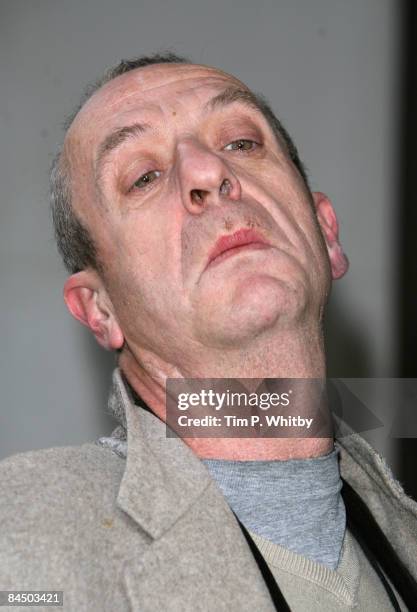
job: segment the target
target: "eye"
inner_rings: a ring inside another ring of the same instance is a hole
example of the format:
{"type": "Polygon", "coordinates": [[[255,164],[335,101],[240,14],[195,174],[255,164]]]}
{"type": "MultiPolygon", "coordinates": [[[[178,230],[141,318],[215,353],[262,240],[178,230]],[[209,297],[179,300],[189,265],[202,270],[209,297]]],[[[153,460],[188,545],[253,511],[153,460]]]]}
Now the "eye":
{"type": "Polygon", "coordinates": [[[243,152],[254,150],[258,145],[255,141],[248,139],[239,139],[228,144],[225,148],[225,150],[241,151],[245,151],[243,152]]]}
{"type": "Polygon", "coordinates": [[[152,171],[147,172],[138,178],[132,186],[132,189],[141,189],[145,188],[157,178],[161,175],[161,171],[154,170],[152,171]]]}

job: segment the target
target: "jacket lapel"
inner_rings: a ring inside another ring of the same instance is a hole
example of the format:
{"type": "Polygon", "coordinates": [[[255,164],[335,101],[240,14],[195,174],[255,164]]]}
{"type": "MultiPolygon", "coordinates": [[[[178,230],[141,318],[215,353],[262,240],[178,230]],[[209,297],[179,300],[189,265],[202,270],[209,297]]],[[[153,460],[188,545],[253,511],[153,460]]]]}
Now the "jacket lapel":
{"type": "Polygon", "coordinates": [[[346,480],[361,498],[392,545],[411,573],[417,576],[417,502],[406,495],[400,484],[394,477],[389,467],[381,456],[358,434],[353,433],[337,440],[341,449],[340,460],[340,467],[341,477],[346,480]]]}
{"type": "Polygon", "coordinates": [[[180,438],[166,438],[166,425],[152,414],[135,405],[132,401],[120,373],[116,370],[112,397],[113,405],[127,428],[127,460],[116,503],[151,539],[146,551],[125,566],[124,578],[133,610],[171,610],[217,610],[262,610],[266,612],[275,609],[261,575],[231,510],[204,465],[180,438]]]}

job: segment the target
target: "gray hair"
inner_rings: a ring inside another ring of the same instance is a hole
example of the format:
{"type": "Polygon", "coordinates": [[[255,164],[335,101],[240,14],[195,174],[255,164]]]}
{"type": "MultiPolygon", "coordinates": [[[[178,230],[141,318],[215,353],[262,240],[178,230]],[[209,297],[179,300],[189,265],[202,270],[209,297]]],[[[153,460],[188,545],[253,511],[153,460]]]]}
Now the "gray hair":
{"type": "MultiPolygon", "coordinates": [[[[58,250],[68,271],[72,274],[90,267],[100,272],[103,268],[95,242],[90,232],[76,215],[72,205],[72,196],[70,175],[63,148],[58,151],[52,165],[50,179],[50,199],[52,216],[58,250]]],[[[87,87],[77,107],[63,124],[66,133],[79,111],[93,94],[105,84],[117,77],[135,69],[162,63],[191,64],[190,60],[169,52],[150,55],[122,61],[114,67],[110,69],[98,80],[87,87]]],[[[265,117],[277,137],[283,140],[287,148],[290,157],[308,188],[308,180],[305,168],[299,157],[295,144],[264,98],[256,94],[257,105],[265,117]]]]}

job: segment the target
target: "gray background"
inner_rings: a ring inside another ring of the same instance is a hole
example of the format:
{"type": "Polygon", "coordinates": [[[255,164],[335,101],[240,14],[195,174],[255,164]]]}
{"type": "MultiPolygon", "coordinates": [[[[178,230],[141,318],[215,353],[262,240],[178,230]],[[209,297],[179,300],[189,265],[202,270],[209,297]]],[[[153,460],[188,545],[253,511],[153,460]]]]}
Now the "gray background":
{"type": "MultiPolygon", "coordinates": [[[[340,220],[342,240],[351,262],[350,273],[334,287],[328,322],[329,375],[341,376],[394,377],[397,365],[395,294],[397,208],[396,204],[399,107],[400,17],[396,0],[205,0],[118,0],[2,0],[0,4],[1,127],[0,168],[1,187],[0,224],[1,367],[0,458],[21,450],[79,443],[108,433],[114,423],[105,415],[105,399],[114,358],[97,347],[86,331],[68,315],[61,295],[65,274],[55,250],[48,209],[48,171],[56,146],[62,139],[61,123],[74,107],[84,86],[122,58],[169,48],[192,57],[195,62],[211,64],[237,75],[253,89],[265,94],[296,141],[311,175],[312,187],[326,192],[332,199],[340,220]]],[[[395,447],[386,437],[386,430],[374,433],[374,443],[388,454],[391,464],[396,465],[395,447]]]]}

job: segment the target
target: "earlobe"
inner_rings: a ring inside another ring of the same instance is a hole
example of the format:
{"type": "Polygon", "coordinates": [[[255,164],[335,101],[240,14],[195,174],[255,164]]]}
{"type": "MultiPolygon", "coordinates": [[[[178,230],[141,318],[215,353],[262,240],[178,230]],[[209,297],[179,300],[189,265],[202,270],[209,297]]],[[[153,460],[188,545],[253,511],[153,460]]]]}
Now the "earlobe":
{"type": "Polygon", "coordinates": [[[339,230],[338,221],[333,207],[326,195],[320,192],[313,192],[313,198],[317,214],[317,218],[326,244],[332,271],[332,276],[335,280],[342,277],[347,271],[349,266],[348,260],[339,241],[339,230]]]}
{"type": "Polygon", "coordinates": [[[64,298],[67,306],[72,315],[81,323],[89,328],[92,332],[100,345],[109,350],[113,350],[121,348],[124,342],[124,336],[112,309],[111,303],[103,286],[98,276],[94,271],[84,270],[69,277],[66,282],[64,288],[64,298]]]}

